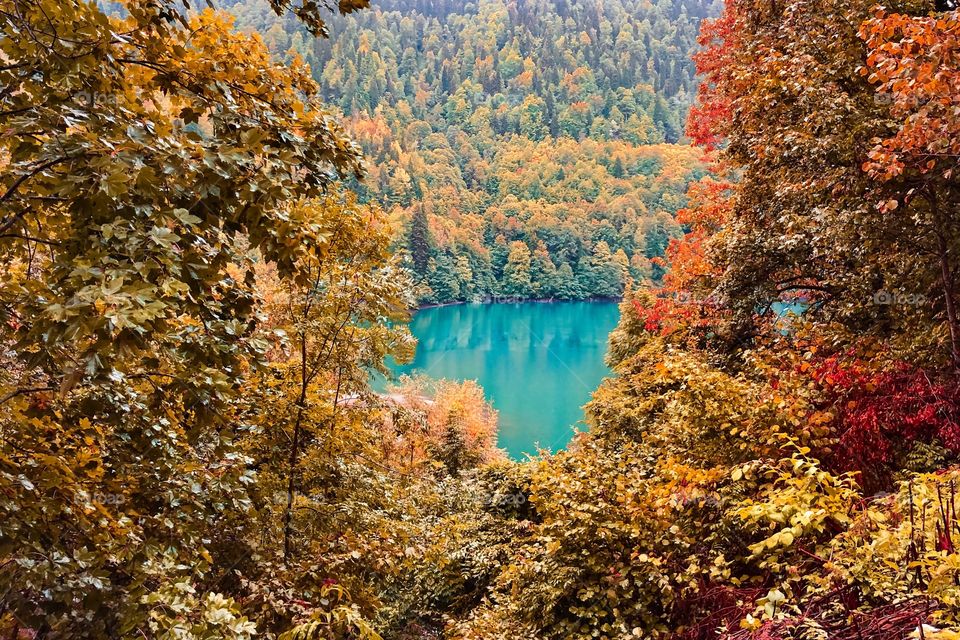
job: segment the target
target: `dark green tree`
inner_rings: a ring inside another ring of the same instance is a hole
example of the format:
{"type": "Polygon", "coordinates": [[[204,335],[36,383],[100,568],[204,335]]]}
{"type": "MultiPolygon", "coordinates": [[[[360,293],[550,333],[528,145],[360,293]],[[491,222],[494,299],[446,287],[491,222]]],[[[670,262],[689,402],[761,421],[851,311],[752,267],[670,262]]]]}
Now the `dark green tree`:
{"type": "Polygon", "coordinates": [[[423,205],[419,204],[414,209],[407,235],[407,248],[410,254],[415,272],[420,276],[424,276],[428,273],[429,263],[433,252],[429,226],[428,216],[423,205]]]}

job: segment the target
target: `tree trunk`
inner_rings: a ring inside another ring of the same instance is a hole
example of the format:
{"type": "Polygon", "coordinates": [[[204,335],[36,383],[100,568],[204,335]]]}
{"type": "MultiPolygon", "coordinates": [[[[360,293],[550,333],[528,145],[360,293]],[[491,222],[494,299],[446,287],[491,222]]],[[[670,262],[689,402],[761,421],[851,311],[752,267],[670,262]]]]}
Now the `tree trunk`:
{"type": "Polygon", "coordinates": [[[301,387],[297,405],[297,412],[291,446],[288,458],[288,479],[286,509],[284,515],[284,561],[288,560],[291,554],[292,534],[292,512],[295,489],[295,474],[297,462],[298,449],[309,380],[307,368],[307,355],[306,336],[301,333],[300,338],[301,364],[301,387]]]}
{"type": "Polygon", "coordinates": [[[953,290],[953,270],[950,263],[950,249],[947,239],[947,234],[950,228],[949,221],[942,218],[936,193],[931,187],[927,195],[933,216],[938,246],[938,254],[941,271],[941,278],[944,294],[945,308],[951,343],[951,353],[952,363],[955,368],[960,368],[960,326],[958,322],[956,306],[953,290]]]}

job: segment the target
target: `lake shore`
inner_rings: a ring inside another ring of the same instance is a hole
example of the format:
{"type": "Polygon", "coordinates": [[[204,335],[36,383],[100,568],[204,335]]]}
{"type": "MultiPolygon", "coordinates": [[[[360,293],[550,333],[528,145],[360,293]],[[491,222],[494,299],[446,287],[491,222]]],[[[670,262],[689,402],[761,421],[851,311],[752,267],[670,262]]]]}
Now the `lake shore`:
{"type": "Polygon", "coordinates": [[[473,301],[456,301],[441,303],[435,303],[423,304],[412,308],[411,311],[417,311],[436,308],[440,308],[473,304],[487,305],[500,304],[510,304],[533,303],[545,304],[554,303],[597,302],[622,302],[623,297],[594,297],[578,299],[544,298],[527,298],[500,296],[495,296],[473,301]]]}

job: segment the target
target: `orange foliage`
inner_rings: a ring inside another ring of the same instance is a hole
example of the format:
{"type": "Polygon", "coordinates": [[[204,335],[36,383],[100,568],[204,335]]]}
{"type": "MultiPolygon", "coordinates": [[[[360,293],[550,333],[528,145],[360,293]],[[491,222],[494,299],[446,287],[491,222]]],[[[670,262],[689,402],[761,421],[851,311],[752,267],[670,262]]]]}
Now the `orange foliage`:
{"type": "Polygon", "coordinates": [[[698,42],[703,49],[692,56],[696,64],[697,70],[703,80],[698,90],[697,104],[692,107],[687,122],[687,135],[691,137],[696,144],[708,148],[716,148],[725,136],[724,128],[731,118],[731,98],[729,92],[729,73],[733,56],[736,35],[734,6],[728,3],[722,15],[716,19],[702,21],[698,42]]]}
{"type": "Polygon", "coordinates": [[[457,382],[445,380],[434,381],[424,377],[403,377],[399,386],[382,398],[391,409],[384,423],[383,453],[386,460],[396,467],[409,471],[431,464],[443,466],[454,472],[503,459],[505,454],[497,447],[498,415],[485,399],[483,389],[474,381],[457,382]]]}
{"type": "Polygon", "coordinates": [[[689,206],[678,213],[677,221],[688,226],[689,231],[680,238],[671,239],[664,259],[657,259],[664,267],[669,266],[661,287],[652,292],[655,297],[645,302],[638,299],[633,302],[646,330],[668,335],[682,329],[709,327],[716,322],[722,304],[710,288],[722,273],[722,266],[712,260],[708,250],[709,240],[721,231],[723,225],[729,219],[732,204],[730,197],[732,183],[712,176],[708,176],[692,184],[688,192],[689,206]]]}
{"type": "Polygon", "coordinates": [[[879,86],[878,98],[890,101],[892,114],[900,120],[898,130],[894,136],[878,142],[863,169],[885,181],[909,171],[923,175],[934,174],[949,180],[960,156],[960,19],[957,12],[949,12],[936,16],[917,17],[878,10],[875,18],[864,23],[859,32],[870,50],[863,73],[879,86]]]}

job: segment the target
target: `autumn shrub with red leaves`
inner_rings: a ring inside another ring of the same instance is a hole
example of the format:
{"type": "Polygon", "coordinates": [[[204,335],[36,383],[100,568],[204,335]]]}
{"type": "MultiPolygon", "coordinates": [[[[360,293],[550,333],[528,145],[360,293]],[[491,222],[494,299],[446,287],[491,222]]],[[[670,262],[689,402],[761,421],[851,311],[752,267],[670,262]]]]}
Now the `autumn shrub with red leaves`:
{"type": "Polygon", "coordinates": [[[702,582],[698,590],[689,597],[679,603],[676,607],[682,615],[685,609],[690,618],[682,630],[672,635],[672,640],[712,640],[718,637],[717,629],[739,629],[740,621],[755,609],[755,602],[766,592],[763,588],[744,586],[736,587],[725,585],[702,582]]]}
{"type": "Polygon", "coordinates": [[[919,637],[916,630],[928,621],[935,604],[928,598],[918,597],[876,608],[869,611],[851,611],[843,605],[832,615],[821,610],[823,604],[839,604],[831,599],[825,599],[819,607],[814,607],[803,616],[768,621],[756,630],[745,629],[729,634],[722,635],[723,640],[793,640],[797,638],[819,638],[825,640],[902,640],[919,637]]]}
{"type": "Polygon", "coordinates": [[[953,374],[936,374],[902,362],[879,372],[862,362],[847,362],[835,357],[826,359],[811,371],[813,379],[825,393],[826,409],[834,415],[833,426],[837,444],[824,460],[838,471],[860,472],[860,481],[866,492],[889,489],[896,473],[904,468],[918,445],[942,449],[945,455],[954,456],[960,453],[960,380],[953,374]]]}
{"type": "MultiPolygon", "coordinates": [[[[727,315],[723,301],[713,287],[721,271],[710,254],[709,243],[721,230],[730,212],[729,196],[732,185],[729,181],[713,176],[708,176],[691,185],[688,194],[689,206],[677,213],[677,221],[686,226],[688,230],[682,237],[671,239],[664,257],[653,260],[667,270],[661,286],[648,290],[648,296],[635,297],[631,301],[641,326],[645,331],[664,337],[683,332],[688,333],[691,341],[702,347],[704,339],[714,333],[723,316],[727,315]]],[[[719,176],[724,172],[722,165],[714,162],[713,167],[719,176]]]]}

